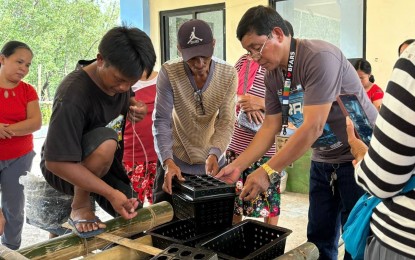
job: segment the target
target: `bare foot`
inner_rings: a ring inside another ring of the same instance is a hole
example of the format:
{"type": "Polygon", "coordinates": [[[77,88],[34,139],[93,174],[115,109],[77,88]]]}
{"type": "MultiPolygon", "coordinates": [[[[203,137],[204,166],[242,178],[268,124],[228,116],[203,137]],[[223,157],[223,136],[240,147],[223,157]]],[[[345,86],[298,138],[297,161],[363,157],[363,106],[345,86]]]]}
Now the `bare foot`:
{"type": "Polygon", "coordinates": [[[0,235],[2,235],[4,231],[4,228],[6,221],[3,214],[1,207],[0,209],[0,235]]]}
{"type": "Polygon", "coordinates": [[[79,233],[87,232],[95,230],[106,227],[106,225],[100,221],[98,217],[96,217],[94,213],[91,209],[90,207],[85,207],[74,210],[75,209],[73,209],[70,215],[70,217],[75,224],[76,222],[75,226],[79,233]]]}

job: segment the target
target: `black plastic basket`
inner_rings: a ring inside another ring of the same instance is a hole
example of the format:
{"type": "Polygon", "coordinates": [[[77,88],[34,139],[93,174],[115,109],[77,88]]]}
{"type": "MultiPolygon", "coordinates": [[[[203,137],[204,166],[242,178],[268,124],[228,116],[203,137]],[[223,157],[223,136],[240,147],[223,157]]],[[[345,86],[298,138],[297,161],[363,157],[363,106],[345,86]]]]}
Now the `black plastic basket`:
{"type": "Polygon", "coordinates": [[[164,250],[159,254],[150,259],[153,260],[196,260],[194,259],[203,260],[217,260],[218,258],[216,253],[200,248],[194,248],[178,244],[172,244],[164,250]]]}
{"type": "Polygon", "coordinates": [[[184,182],[178,181],[176,177],[173,180],[173,185],[175,193],[179,193],[184,194],[188,196],[193,199],[208,197],[225,196],[235,194],[235,185],[228,184],[224,182],[214,178],[208,175],[195,175],[184,174],[185,180],[184,182]]]}
{"type": "Polygon", "coordinates": [[[172,198],[175,215],[178,219],[191,219],[194,223],[196,233],[202,233],[214,230],[225,229],[231,226],[232,222],[234,208],[235,194],[231,195],[219,197],[209,197],[192,200],[192,198],[182,194],[173,194],[172,198]]]}
{"type": "Polygon", "coordinates": [[[226,259],[230,260],[239,259],[256,259],[266,260],[275,258],[284,254],[286,239],[288,235],[293,232],[291,230],[271,225],[254,220],[249,219],[237,224],[224,232],[204,242],[199,243],[198,246],[216,252],[220,259],[226,259]]]}
{"type": "Polygon", "coordinates": [[[209,232],[201,234],[197,233],[196,234],[194,221],[188,220],[179,220],[167,223],[147,231],[146,234],[151,235],[152,239],[153,246],[161,249],[165,249],[172,244],[179,244],[193,247],[197,244],[202,242],[218,234],[217,232],[209,232]]]}

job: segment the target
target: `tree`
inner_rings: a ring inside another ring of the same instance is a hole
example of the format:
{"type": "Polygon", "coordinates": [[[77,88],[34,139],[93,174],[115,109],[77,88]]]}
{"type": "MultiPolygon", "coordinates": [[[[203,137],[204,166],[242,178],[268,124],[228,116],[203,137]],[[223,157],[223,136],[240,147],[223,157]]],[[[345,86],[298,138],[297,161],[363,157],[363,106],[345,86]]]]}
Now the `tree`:
{"type": "Polygon", "coordinates": [[[25,81],[37,87],[38,91],[48,85],[49,90],[43,90],[42,93],[50,93],[52,98],[59,83],[68,73],[74,69],[77,61],[81,59],[95,59],[99,41],[108,29],[119,24],[119,0],[4,0],[0,0],[0,18],[1,22],[0,39],[0,47],[10,40],[17,40],[27,43],[31,48],[35,55],[31,66],[31,70],[25,81]],[[38,73],[38,68],[40,72],[40,79],[38,73]]]}

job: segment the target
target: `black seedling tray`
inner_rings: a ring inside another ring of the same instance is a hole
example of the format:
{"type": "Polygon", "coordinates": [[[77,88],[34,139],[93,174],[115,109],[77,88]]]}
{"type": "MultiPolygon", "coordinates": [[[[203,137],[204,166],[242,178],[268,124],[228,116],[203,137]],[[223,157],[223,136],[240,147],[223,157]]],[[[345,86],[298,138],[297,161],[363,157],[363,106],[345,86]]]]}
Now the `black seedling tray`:
{"type": "Polygon", "coordinates": [[[224,182],[214,178],[208,175],[192,175],[184,174],[185,182],[181,182],[174,178],[173,186],[176,192],[185,194],[191,198],[194,199],[210,197],[226,196],[227,195],[235,194],[235,185],[228,184],[224,182]]]}
{"type": "Polygon", "coordinates": [[[196,232],[195,221],[189,220],[179,220],[167,223],[147,231],[146,234],[151,235],[152,241],[153,246],[161,249],[165,249],[172,244],[179,244],[194,247],[196,244],[206,240],[218,234],[219,233],[210,231],[206,233],[201,234],[196,232]]]}
{"type": "Polygon", "coordinates": [[[232,225],[232,221],[234,209],[235,194],[233,194],[226,196],[202,198],[192,201],[190,197],[182,194],[173,194],[172,198],[173,202],[173,207],[176,217],[180,219],[190,219],[195,224],[195,232],[198,234],[210,231],[228,228],[232,225]]]}
{"type": "Polygon", "coordinates": [[[219,235],[197,245],[203,248],[214,251],[218,254],[219,259],[226,259],[230,260],[241,259],[245,259],[266,260],[273,259],[284,254],[286,239],[291,232],[291,230],[249,219],[239,223],[219,235]]]}
{"type": "Polygon", "coordinates": [[[164,250],[159,254],[150,259],[151,260],[206,260],[217,260],[218,258],[216,253],[200,248],[194,248],[178,244],[173,244],[164,250]]]}

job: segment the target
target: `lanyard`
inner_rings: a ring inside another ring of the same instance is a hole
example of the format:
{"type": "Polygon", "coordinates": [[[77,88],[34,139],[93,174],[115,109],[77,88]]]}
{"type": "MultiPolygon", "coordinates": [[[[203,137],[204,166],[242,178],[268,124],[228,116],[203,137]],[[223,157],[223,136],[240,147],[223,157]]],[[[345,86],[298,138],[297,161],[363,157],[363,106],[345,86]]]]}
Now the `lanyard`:
{"type": "Polygon", "coordinates": [[[293,38],[291,38],[290,50],[287,71],[285,74],[285,78],[284,82],[282,100],[282,125],[283,135],[286,135],[286,130],[288,126],[289,110],[289,97],[293,75],[293,71],[294,63],[296,52],[296,40],[293,38]]]}

